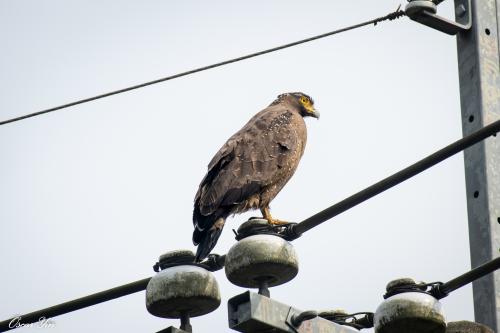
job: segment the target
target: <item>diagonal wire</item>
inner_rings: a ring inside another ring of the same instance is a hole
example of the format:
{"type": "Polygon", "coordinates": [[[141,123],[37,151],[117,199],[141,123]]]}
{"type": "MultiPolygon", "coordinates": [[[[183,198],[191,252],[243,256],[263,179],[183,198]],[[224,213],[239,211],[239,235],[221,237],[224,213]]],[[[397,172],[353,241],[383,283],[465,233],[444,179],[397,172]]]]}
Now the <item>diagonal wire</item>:
{"type": "Polygon", "coordinates": [[[350,196],[339,202],[302,221],[296,225],[292,225],[291,238],[297,238],[305,232],[319,225],[369,199],[411,178],[450,157],[483,140],[500,132],[500,118],[490,124],[456,141],[411,165],[350,196]]]}
{"type": "Polygon", "coordinates": [[[22,315],[18,315],[3,321],[0,321],[0,332],[3,332],[24,326],[29,326],[29,324],[38,323],[43,324],[45,320],[49,320],[50,318],[88,307],[92,306],[134,293],[145,290],[151,278],[144,278],[144,279],[106,290],[56,305],[43,309],[22,315]]]}
{"type": "Polygon", "coordinates": [[[297,41],[272,48],[231,59],[176,74],[125,88],[83,99],[72,102],[36,112],[17,117],[2,121],[0,121],[0,125],[4,125],[10,123],[63,109],[107,97],[138,89],[155,84],[171,80],[196,73],[237,62],[288,48],[340,33],[372,24],[376,25],[377,23],[388,20],[394,20],[405,15],[404,11],[400,10],[400,5],[396,11],[390,13],[384,16],[364,22],[315,36],[297,41]]]}

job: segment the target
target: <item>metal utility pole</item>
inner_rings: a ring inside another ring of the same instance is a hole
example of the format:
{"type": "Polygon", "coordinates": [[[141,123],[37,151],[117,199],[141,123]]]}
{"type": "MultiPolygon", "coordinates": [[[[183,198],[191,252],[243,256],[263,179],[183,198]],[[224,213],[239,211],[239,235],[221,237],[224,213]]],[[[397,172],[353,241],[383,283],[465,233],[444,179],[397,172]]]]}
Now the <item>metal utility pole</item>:
{"type": "MultiPolygon", "coordinates": [[[[468,4],[471,3],[472,26],[470,30],[457,34],[457,43],[460,87],[463,133],[467,135],[483,126],[500,119],[500,101],[499,44],[500,0],[455,0],[456,19],[458,23],[467,23],[468,4]]],[[[469,233],[472,268],[476,267],[500,255],[500,135],[482,142],[464,151],[469,233]]],[[[496,272],[473,282],[475,320],[492,328],[496,332],[500,332],[500,272],[496,272]]]]}

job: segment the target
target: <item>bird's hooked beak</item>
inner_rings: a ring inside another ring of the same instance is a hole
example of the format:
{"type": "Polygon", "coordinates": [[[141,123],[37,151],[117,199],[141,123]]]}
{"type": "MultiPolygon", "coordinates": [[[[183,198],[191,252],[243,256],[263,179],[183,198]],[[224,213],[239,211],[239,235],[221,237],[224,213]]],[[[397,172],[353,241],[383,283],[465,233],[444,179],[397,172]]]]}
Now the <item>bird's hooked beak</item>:
{"type": "Polygon", "coordinates": [[[308,109],[309,115],[317,119],[321,118],[320,117],[320,115],[319,111],[317,111],[312,105],[310,109],[308,109]]]}

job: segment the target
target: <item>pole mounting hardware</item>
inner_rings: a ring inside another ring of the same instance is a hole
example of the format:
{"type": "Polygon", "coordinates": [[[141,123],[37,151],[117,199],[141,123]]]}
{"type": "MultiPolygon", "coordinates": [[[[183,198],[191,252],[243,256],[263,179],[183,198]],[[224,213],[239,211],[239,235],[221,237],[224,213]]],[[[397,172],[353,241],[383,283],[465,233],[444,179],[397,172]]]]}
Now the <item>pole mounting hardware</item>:
{"type": "Polygon", "coordinates": [[[318,312],[313,310],[309,310],[311,311],[305,311],[298,313],[292,313],[290,316],[290,312],[287,321],[287,322],[291,324],[293,328],[297,328],[305,321],[310,320],[315,318],[318,317],[318,312]]]}
{"type": "Polygon", "coordinates": [[[456,10],[457,19],[462,22],[459,23],[437,15],[437,1],[427,0],[410,0],[405,9],[406,16],[415,21],[440,31],[450,35],[456,35],[457,33],[470,30],[472,23],[471,0],[463,0],[457,5],[456,10]]]}

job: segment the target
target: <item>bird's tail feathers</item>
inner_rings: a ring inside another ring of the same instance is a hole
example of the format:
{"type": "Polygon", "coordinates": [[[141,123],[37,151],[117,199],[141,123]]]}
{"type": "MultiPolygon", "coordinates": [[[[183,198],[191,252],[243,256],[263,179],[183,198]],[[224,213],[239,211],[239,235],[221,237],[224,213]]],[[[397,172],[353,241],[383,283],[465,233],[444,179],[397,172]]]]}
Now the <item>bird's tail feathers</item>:
{"type": "Polygon", "coordinates": [[[196,262],[200,262],[207,257],[215,246],[222,232],[224,225],[225,221],[223,218],[219,218],[211,228],[203,232],[201,240],[198,245],[195,260],[196,262]]]}

